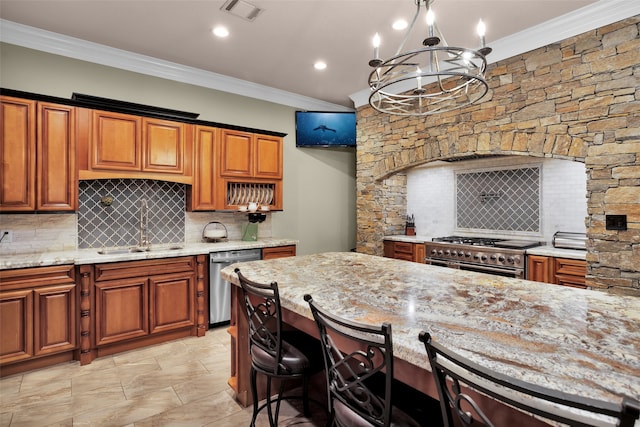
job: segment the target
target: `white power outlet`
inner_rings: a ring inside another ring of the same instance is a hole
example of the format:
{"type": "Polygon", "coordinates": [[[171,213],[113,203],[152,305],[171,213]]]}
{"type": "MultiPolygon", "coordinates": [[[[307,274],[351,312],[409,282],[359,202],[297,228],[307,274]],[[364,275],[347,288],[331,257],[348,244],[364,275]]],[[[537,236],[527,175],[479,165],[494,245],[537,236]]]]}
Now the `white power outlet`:
{"type": "Polygon", "coordinates": [[[0,230],[0,244],[5,243],[12,243],[13,241],[13,232],[9,230],[0,230]]]}

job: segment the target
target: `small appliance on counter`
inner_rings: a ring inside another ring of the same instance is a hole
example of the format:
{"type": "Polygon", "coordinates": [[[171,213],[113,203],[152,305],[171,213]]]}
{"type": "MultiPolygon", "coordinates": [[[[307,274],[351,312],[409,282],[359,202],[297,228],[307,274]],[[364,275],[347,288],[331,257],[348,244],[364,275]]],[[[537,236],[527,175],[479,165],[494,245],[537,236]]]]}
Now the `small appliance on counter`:
{"type": "Polygon", "coordinates": [[[226,227],[222,223],[215,221],[207,223],[203,229],[202,236],[203,241],[208,242],[212,242],[223,241],[227,239],[228,233],[226,227]]]}
{"type": "Polygon", "coordinates": [[[554,248],[558,248],[571,249],[586,250],[586,242],[587,240],[586,233],[564,232],[559,231],[554,234],[552,242],[554,248]]]}

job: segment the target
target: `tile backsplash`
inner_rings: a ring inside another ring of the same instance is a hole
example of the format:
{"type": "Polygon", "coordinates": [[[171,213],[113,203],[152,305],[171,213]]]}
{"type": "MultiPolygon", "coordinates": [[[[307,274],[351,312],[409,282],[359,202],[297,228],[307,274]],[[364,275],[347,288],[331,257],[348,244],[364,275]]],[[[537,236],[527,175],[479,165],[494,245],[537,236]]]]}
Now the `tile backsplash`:
{"type": "MultiPolygon", "coordinates": [[[[247,214],[236,212],[185,212],[185,185],[159,181],[114,179],[116,180],[80,181],[79,210],[75,213],[55,214],[33,213],[0,215],[0,227],[13,232],[13,242],[0,244],[0,255],[11,255],[58,251],[71,251],[84,248],[100,248],[104,246],[127,246],[137,244],[139,236],[140,199],[147,198],[149,209],[150,238],[152,243],[202,243],[202,229],[211,221],[221,222],[226,228],[229,240],[242,240],[242,225],[248,222],[247,214]],[[109,197],[113,199],[111,206],[103,206],[102,197],[109,197]]],[[[272,238],[272,212],[266,214],[266,220],[259,224],[258,239],[272,238]]]]}
{"type": "Polygon", "coordinates": [[[456,171],[456,225],[459,230],[468,229],[495,231],[526,232],[540,232],[540,190],[541,166],[534,167],[522,167],[510,169],[493,169],[474,171],[456,171]]]}
{"type": "Polygon", "coordinates": [[[184,233],[186,185],[163,181],[135,179],[109,179],[103,180],[81,181],[79,185],[78,228],[78,245],[79,249],[88,248],[128,246],[139,243],[142,200],[146,201],[148,208],[148,230],[150,244],[182,243],[185,239],[184,233]],[[107,197],[107,203],[102,202],[107,197]]]}

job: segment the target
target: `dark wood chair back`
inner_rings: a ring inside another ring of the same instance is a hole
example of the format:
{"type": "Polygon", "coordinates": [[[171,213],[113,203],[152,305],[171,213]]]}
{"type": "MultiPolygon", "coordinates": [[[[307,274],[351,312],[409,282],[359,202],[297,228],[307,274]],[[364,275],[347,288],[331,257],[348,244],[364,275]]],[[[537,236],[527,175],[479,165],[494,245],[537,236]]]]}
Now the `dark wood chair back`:
{"type": "Polygon", "coordinates": [[[613,403],[561,392],[526,382],[492,371],[477,364],[433,341],[428,332],[424,331],[419,334],[419,340],[423,342],[430,362],[431,368],[438,390],[442,414],[446,426],[451,427],[455,425],[476,426],[479,421],[487,426],[494,426],[491,413],[485,413],[473,398],[461,385],[530,414],[534,414],[545,419],[562,423],[573,427],[582,426],[609,426],[632,427],[640,414],[640,403],[630,398],[621,399],[621,403],[613,403]]]}
{"type": "Polygon", "coordinates": [[[329,313],[315,303],[309,294],[303,297],[308,302],[318,327],[323,351],[328,391],[328,404],[330,416],[330,424],[334,422],[339,425],[362,425],[362,419],[373,426],[390,426],[392,406],[391,401],[391,382],[393,375],[392,329],[390,324],[384,323],[380,326],[374,326],[351,322],[329,313]],[[386,378],[382,392],[372,390],[371,385],[377,375],[384,373],[386,378]],[[337,342],[340,342],[341,348],[354,348],[343,353],[338,347],[337,342]]]}

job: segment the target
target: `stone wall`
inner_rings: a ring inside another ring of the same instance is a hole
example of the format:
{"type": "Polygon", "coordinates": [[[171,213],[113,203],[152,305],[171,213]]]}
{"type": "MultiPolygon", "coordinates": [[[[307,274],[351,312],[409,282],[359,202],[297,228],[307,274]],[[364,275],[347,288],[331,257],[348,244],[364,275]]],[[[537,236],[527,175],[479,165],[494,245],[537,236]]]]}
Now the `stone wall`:
{"type": "Polygon", "coordinates": [[[636,16],[491,65],[487,73],[490,90],[482,103],[451,112],[422,118],[410,118],[380,114],[367,105],[358,109],[357,188],[357,251],[382,255],[382,236],[403,233],[406,204],[406,169],[435,160],[499,154],[562,158],[586,163],[587,183],[588,285],[636,293],[640,287],[640,17],[636,16]],[[606,230],[605,215],[627,215],[627,231],[606,230]]]}

